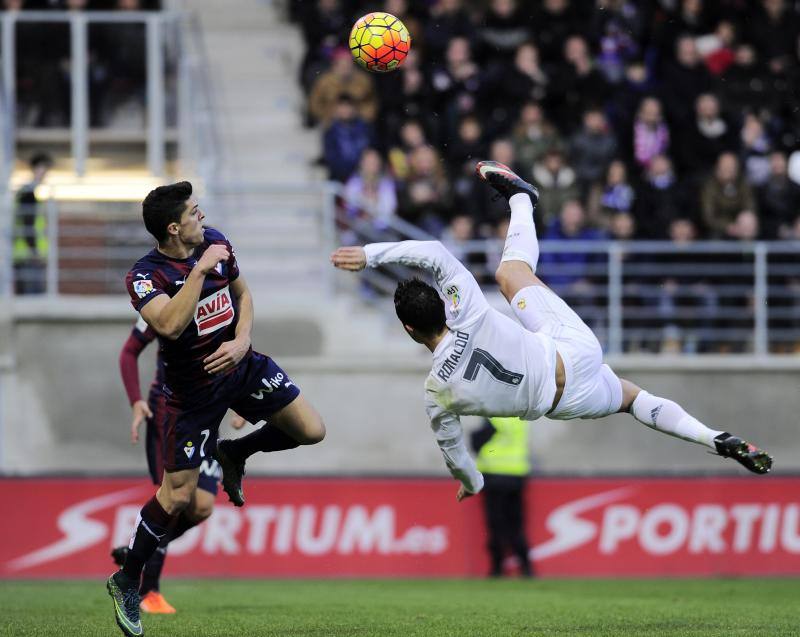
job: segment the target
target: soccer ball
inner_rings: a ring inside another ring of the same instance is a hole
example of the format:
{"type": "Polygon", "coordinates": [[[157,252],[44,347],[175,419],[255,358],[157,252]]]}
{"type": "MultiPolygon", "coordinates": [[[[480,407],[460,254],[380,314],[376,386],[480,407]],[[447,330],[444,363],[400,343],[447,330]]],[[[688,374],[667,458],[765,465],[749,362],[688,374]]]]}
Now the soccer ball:
{"type": "Polygon", "coordinates": [[[411,42],[411,37],[406,27],[399,19],[392,15],[384,12],[372,12],[358,19],[352,28],[349,39],[349,47],[356,62],[364,69],[374,72],[388,72],[397,69],[403,62],[407,56],[411,42]]]}

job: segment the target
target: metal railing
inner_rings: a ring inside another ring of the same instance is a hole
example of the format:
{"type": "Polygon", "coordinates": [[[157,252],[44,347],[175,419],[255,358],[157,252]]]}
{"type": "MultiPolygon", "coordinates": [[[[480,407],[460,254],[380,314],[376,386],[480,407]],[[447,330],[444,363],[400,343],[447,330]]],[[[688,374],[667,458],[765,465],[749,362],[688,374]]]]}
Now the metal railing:
{"type": "MultiPolygon", "coordinates": [[[[89,25],[100,23],[125,24],[143,24],[146,44],[146,82],[145,91],[146,125],[142,139],[146,142],[146,165],[153,175],[162,176],[165,171],[167,132],[166,113],[167,59],[176,63],[179,139],[187,146],[181,153],[182,158],[201,157],[206,163],[218,146],[213,138],[213,104],[207,78],[203,70],[205,52],[194,18],[178,12],[114,11],[77,12],[73,11],[5,11],[0,14],[0,25],[2,36],[2,102],[4,106],[2,127],[3,137],[3,183],[8,181],[16,149],[17,89],[16,26],[21,23],[63,23],[70,26],[70,145],[76,175],[83,176],[86,172],[90,138],[89,117],[89,25]]],[[[213,174],[213,167],[204,166],[204,173],[213,174]]]]}
{"type": "MultiPolygon", "coordinates": [[[[570,241],[539,241],[541,256],[536,274],[569,303],[597,334],[607,353],[639,352],[702,353],[749,353],[762,356],[772,353],[800,352],[800,242],[732,242],[712,241],[678,244],[667,242],[570,241]]],[[[378,220],[361,201],[338,206],[337,229],[344,244],[412,239],[423,240],[437,239],[396,217],[378,220]]],[[[444,241],[448,248],[463,261],[485,289],[496,289],[494,276],[503,248],[503,240],[444,241]]],[[[366,294],[391,295],[398,280],[418,273],[400,265],[363,272],[366,294]]],[[[343,204],[343,189],[337,189],[337,195],[343,204]]]]}
{"type": "MultiPolygon", "coordinates": [[[[668,351],[674,353],[790,353],[800,346],[800,242],[696,242],[680,245],[667,242],[541,241],[537,274],[580,314],[596,333],[608,353],[668,351]]],[[[248,280],[262,280],[274,289],[276,271],[291,259],[302,264],[288,278],[294,288],[329,281],[324,287],[333,292],[327,256],[332,244],[435,238],[395,217],[376,222],[370,215],[349,215],[340,205],[341,189],[331,184],[312,184],[301,189],[274,187],[212,189],[202,201],[211,221],[231,237],[248,266],[248,280]]],[[[138,203],[77,203],[49,201],[41,204],[38,212],[46,217],[47,255],[36,257],[28,268],[24,258],[11,259],[13,242],[33,238],[31,224],[21,223],[20,211],[0,215],[0,219],[16,220],[1,231],[0,256],[3,260],[0,294],[124,294],[123,275],[153,244],[142,225],[138,203]]],[[[501,240],[444,242],[487,290],[495,289],[494,274],[504,245],[501,240]]],[[[362,289],[376,298],[392,294],[397,281],[413,273],[401,266],[365,271],[362,289]]]]}

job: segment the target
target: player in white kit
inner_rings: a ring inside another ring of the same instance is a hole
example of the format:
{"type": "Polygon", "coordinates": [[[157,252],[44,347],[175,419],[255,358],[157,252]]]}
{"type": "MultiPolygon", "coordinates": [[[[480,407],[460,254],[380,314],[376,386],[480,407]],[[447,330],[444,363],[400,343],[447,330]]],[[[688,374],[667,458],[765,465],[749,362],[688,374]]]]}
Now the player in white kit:
{"type": "Polygon", "coordinates": [[[330,258],[337,268],[354,271],[394,263],[419,268],[431,274],[438,290],[419,279],[400,282],[395,293],[395,311],[410,336],[433,352],[433,366],[425,384],[427,413],[449,471],[461,484],[458,500],[481,491],[483,480],[466,448],[459,415],[516,416],[529,421],[545,416],[552,419],[598,418],[618,412],[629,412],[638,421],[654,429],[709,447],[721,456],[733,458],[756,474],[769,473],[773,459],[764,451],[731,434],[706,427],[671,400],[652,395],[627,380],[618,378],[608,365],[603,364],[601,345],[591,330],[569,306],[534,275],[540,251],[532,216],[539,192],[505,166],[496,162],[479,162],[477,174],[510,202],[511,217],[501,263],[496,273],[496,280],[521,325],[489,306],[472,274],[438,241],[407,241],[338,248],[330,258]]]}

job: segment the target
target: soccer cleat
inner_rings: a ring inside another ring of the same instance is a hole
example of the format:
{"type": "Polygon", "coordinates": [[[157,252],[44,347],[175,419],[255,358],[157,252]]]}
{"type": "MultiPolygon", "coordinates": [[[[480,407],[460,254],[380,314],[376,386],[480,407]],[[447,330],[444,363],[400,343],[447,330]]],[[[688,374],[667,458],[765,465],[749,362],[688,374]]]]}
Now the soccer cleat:
{"type": "Polygon", "coordinates": [[[531,199],[533,206],[537,204],[539,197],[538,190],[531,184],[525,181],[517,175],[509,168],[502,163],[491,161],[482,161],[477,163],[476,167],[476,171],[479,177],[493,187],[497,193],[509,200],[513,195],[523,193],[528,195],[531,199]]]}
{"type": "Polygon", "coordinates": [[[747,442],[740,438],[726,432],[721,434],[714,439],[715,446],[717,451],[720,456],[734,459],[753,473],[762,474],[766,474],[771,470],[773,458],[766,452],[747,442]]]}
{"type": "Polygon", "coordinates": [[[245,502],[242,486],[242,480],[245,473],[245,462],[236,463],[226,452],[225,449],[231,441],[227,440],[223,440],[218,442],[215,456],[222,470],[222,483],[223,489],[228,496],[230,501],[237,507],[243,506],[245,502]]]}
{"type": "Polygon", "coordinates": [[[158,591],[152,590],[145,594],[140,603],[141,610],[150,614],[172,614],[176,613],[176,609],[168,603],[162,594],[158,591]]]}
{"type": "Polygon", "coordinates": [[[120,546],[112,549],[110,554],[114,562],[117,566],[122,567],[124,564],[129,551],[128,546],[120,546]]]}
{"type": "Polygon", "coordinates": [[[140,619],[140,599],[138,591],[138,583],[130,580],[122,571],[118,571],[107,579],[107,590],[114,603],[116,623],[127,637],[139,637],[144,634],[140,619]]]}

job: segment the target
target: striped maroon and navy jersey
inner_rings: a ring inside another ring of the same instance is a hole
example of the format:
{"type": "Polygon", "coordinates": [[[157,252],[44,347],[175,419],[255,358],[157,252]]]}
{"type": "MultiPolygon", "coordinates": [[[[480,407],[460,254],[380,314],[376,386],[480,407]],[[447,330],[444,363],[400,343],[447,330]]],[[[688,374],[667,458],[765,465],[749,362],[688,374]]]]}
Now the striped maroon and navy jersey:
{"type": "MultiPolygon", "coordinates": [[[[223,342],[233,340],[238,319],[238,307],[229,285],[239,277],[239,271],[234,252],[224,235],[212,228],[205,228],[204,241],[188,259],[171,258],[154,249],[137,262],[127,275],[125,283],[137,313],[155,297],[162,294],[172,297],[179,292],[188,275],[209,245],[218,244],[226,245],[230,253],[229,261],[219,263],[216,269],[206,275],[193,320],[176,340],[159,337],[161,359],[163,363],[165,384],[170,392],[185,399],[200,398],[199,392],[207,389],[234,370],[212,377],[204,369],[203,360],[218,349],[223,342]]],[[[239,364],[246,362],[250,353],[239,364]]]]}

